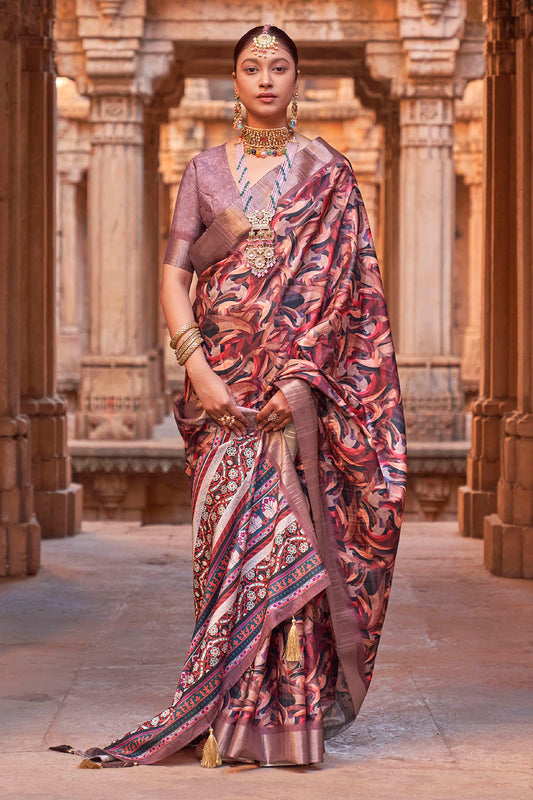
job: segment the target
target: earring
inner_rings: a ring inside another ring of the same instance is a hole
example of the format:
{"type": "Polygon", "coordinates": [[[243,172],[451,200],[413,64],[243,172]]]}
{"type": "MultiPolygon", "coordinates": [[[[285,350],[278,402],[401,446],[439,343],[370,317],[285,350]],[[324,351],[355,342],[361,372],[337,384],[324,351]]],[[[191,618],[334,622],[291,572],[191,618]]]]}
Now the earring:
{"type": "Polygon", "coordinates": [[[237,93],[235,91],[234,117],[233,120],[233,128],[240,131],[243,127],[242,108],[240,99],[237,93]]]}
{"type": "Polygon", "coordinates": [[[296,128],[298,121],[298,102],[297,104],[298,93],[295,91],[292,98],[291,107],[291,116],[289,122],[289,127],[294,130],[296,128]]]}

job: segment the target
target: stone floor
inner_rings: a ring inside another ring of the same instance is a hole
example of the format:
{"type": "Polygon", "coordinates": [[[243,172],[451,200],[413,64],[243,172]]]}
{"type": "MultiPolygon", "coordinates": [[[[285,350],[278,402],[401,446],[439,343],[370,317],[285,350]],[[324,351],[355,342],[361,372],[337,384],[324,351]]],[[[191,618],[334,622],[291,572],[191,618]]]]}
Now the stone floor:
{"type": "Polygon", "coordinates": [[[405,524],[389,611],[373,684],[358,720],[349,732],[329,743],[324,764],[319,768],[239,768],[201,769],[190,750],[178,754],[163,765],[122,770],[77,770],[77,758],[47,751],[47,745],[65,742],[80,747],[102,744],[163,708],[172,695],[192,626],[189,530],[187,526],[140,526],[136,524],[92,522],[76,538],[43,542],[43,568],[34,579],[0,583],[0,731],[0,799],[7,800],[156,800],[160,798],[196,800],[297,800],[301,798],[364,800],[527,800],[533,797],[533,656],[533,582],[496,578],[482,568],[482,542],[458,537],[455,523],[413,523],[405,524]]]}

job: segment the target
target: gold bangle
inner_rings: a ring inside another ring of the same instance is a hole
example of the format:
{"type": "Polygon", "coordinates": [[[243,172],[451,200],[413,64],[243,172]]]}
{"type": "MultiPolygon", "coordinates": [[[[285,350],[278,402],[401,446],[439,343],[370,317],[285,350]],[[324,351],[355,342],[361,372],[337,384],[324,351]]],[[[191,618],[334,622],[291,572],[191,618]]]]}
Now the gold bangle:
{"type": "Polygon", "coordinates": [[[191,322],[185,323],[182,327],[177,330],[171,339],[170,343],[170,347],[174,350],[177,346],[177,344],[182,337],[184,333],[191,329],[199,329],[199,324],[195,321],[191,322]]]}
{"type": "Polygon", "coordinates": [[[195,342],[202,343],[203,340],[201,336],[198,331],[195,331],[194,334],[189,337],[175,352],[176,358],[179,362],[184,352],[195,342]]]}
{"type": "Polygon", "coordinates": [[[193,328],[199,329],[199,324],[195,321],[186,323],[180,328],[175,332],[170,341],[170,346],[172,349],[176,349],[179,340],[185,332],[193,328]]]}
{"type": "Polygon", "coordinates": [[[198,330],[194,330],[188,335],[184,339],[175,350],[177,357],[189,346],[194,339],[199,338],[201,341],[201,335],[198,330]]]}
{"type": "Polygon", "coordinates": [[[181,341],[178,344],[176,348],[175,348],[178,353],[181,349],[185,349],[190,341],[197,336],[201,335],[199,330],[195,329],[190,332],[185,334],[181,337],[181,341]]]}
{"type": "Polygon", "coordinates": [[[178,363],[180,366],[184,366],[186,362],[190,356],[197,348],[201,346],[203,339],[198,341],[194,341],[181,357],[178,363]]]}

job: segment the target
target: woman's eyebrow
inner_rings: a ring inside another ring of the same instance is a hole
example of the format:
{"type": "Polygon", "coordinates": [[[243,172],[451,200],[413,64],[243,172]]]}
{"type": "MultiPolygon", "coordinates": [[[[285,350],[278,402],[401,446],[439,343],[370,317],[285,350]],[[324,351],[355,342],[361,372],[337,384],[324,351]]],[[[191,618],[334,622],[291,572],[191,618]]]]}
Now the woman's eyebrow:
{"type": "MultiPolygon", "coordinates": [[[[255,64],[259,63],[260,59],[252,57],[246,57],[242,62],[243,64],[247,62],[251,62],[255,64]]],[[[275,63],[281,61],[288,63],[289,63],[289,60],[283,56],[280,56],[274,59],[273,59],[272,63],[275,63]]]]}

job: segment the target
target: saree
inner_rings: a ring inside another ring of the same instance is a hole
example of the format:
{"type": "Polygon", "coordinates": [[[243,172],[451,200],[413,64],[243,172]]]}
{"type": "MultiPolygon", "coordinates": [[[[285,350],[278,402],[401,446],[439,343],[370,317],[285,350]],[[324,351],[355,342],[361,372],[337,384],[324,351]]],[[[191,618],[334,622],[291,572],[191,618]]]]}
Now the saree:
{"type": "MultiPolygon", "coordinates": [[[[406,471],[404,424],[395,358],[381,279],[365,208],[349,161],[320,138],[299,150],[274,217],[277,263],[264,278],[253,276],[243,255],[249,225],[234,183],[224,209],[184,222],[185,192],[209,192],[188,182],[178,198],[166,262],[197,271],[198,281],[193,308],[209,365],[229,386],[249,425],[244,436],[226,432],[201,409],[188,378],[173,413],[184,442],[191,486],[195,629],[174,697],[168,707],[104,748],[88,750],[85,756],[150,765],[196,740],[212,726],[223,758],[259,761],[268,765],[318,763],[323,759],[324,741],[353,723],[370,683],[388,601],[403,511],[406,471]],[[285,432],[260,432],[254,419],[264,403],[280,389],[290,405],[296,438],[285,432]],[[302,651],[299,662],[289,662],[283,657],[293,619],[302,651]],[[179,227],[194,228],[189,237],[179,227]]],[[[225,159],[221,148],[195,158],[196,182],[212,158],[225,159]]],[[[256,208],[268,194],[273,178],[270,172],[253,187],[256,208]]],[[[232,178],[225,162],[225,180],[232,178]]]]}

